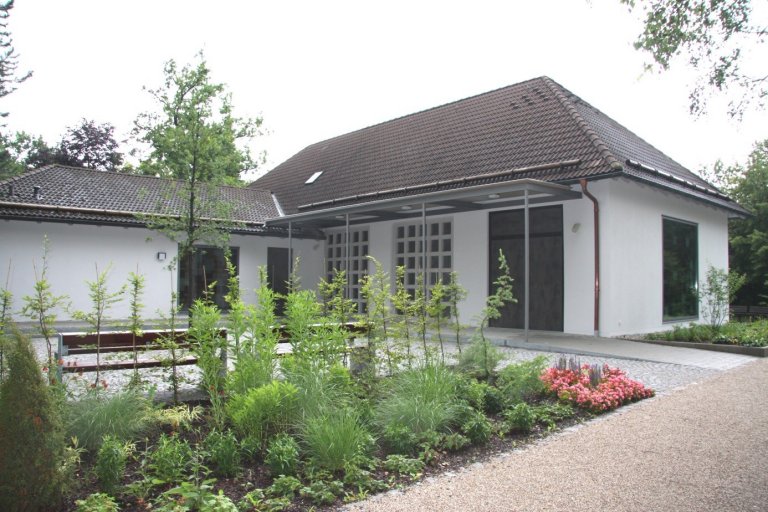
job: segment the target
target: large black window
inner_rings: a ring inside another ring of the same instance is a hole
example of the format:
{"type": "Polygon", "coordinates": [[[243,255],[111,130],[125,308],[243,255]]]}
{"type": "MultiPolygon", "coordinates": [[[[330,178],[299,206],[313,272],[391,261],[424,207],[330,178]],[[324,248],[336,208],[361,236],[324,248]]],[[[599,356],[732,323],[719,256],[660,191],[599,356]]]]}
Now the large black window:
{"type": "MultiPolygon", "coordinates": [[[[210,289],[212,293],[210,299],[222,309],[229,309],[224,298],[228,290],[227,285],[228,279],[226,265],[225,253],[223,249],[217,247],[203,246],[196,246],[193,257],[192,274],[192,280],[188,279],[188,258],[184,255],[179,263],[179,302],[183,305],[190,304],[189,298],[191,294],[194,299],[203,297],[205,290],[210,289]]],[[[229,247],[230,257],[237,273],[239,262],[239,247],[229,247]]]]}
{"type": "Polygon", "coordinates": [[[698,246],[697,225],[690,223],[667,218],[663,218],[663,320],[667,321],[679,319],[694,318],[698,317],[698,246]]]}

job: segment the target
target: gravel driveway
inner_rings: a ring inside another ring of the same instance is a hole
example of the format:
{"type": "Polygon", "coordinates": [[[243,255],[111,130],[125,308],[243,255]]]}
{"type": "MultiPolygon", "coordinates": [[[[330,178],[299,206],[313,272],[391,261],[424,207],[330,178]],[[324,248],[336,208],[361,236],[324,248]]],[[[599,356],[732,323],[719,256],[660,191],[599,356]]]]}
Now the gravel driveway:
{"type": "Polygon", "coordinates": [[[566,431],[522,450],[511,452],[486,463],[472,466],[455,474],[431,478],[402,492],[396,491],[345,507],[351,511],[545,511],[768,511],[768,445],[765,441],[768,422],[768,360],[758,360],[718,374],[697,383],[633,405],[589,423],[566,431]]]}

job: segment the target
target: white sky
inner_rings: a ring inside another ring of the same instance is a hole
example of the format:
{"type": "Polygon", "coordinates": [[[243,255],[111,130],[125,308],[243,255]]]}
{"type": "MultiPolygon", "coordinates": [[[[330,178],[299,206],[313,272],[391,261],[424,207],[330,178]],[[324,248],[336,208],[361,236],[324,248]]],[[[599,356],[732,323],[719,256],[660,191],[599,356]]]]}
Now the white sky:
{"type": "Polygon", "coordinates": [[[192,62],[198,50],[203,49],[214,79],[230,86],[237,115],[262,115],[271,135],[254,140],[252,148],[268,151],[268,170],[309,144],[383,121],[546,74],[694,171],[721,158],[727,163],[744,161],[754,142],[768,138],[768,112],[750,112],[740,124],[726,118],[724,105],[712,104],[713,114],[697,120],[688,115],[688,92],[695,73],[683,66],[664,74],[643,74],[643,63],[648,59],[630,46],[641,29],[639,14],[632,16],[618,0],[452,1],[262,1],[133,0],[129,2],[97,0],[18,0],[9,21],[22,69],[32,69],[35,75],[0,104],[0,110],[10,111],[7,128],[40,134],[50,143],[57,143],[67,126],[77,125],[81,117],[114,124],[119,141],[126,138],[138,113],[154,106],[142,86],[157,87],[161,84],[163,63],[172,57],[181,64],[192,62]]]}

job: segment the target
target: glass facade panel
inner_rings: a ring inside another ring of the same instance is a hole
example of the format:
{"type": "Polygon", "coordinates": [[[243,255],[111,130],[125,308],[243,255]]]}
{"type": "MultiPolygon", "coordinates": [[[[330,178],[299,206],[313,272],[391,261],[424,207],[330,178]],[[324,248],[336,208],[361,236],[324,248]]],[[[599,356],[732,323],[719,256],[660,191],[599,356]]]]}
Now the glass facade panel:
{"type": "Polygon", "coordinates": [[[698,317],[698,230],[697,225],[667,218],[663,218],[663,321],[698,317]]]}

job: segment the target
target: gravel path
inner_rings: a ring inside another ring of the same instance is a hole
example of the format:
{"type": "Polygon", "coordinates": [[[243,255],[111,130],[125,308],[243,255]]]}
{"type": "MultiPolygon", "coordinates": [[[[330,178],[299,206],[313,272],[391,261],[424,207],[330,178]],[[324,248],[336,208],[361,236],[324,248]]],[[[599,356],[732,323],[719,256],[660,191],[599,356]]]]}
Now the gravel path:
{"type": "Polygon", "coordinates": [[[759,360],[722,373],[697,384],[627,407],[593,422],[568,430],[525,449],[506,454],[487,463],[475,465],[455,474],[431,478],[402,492],[392,492],[346,507],[351,511],[586,511],[601,510],[624,511],[759,511],[768,510],[768,446],[764,439],[768,426],[768,360],[759,360]]]}

